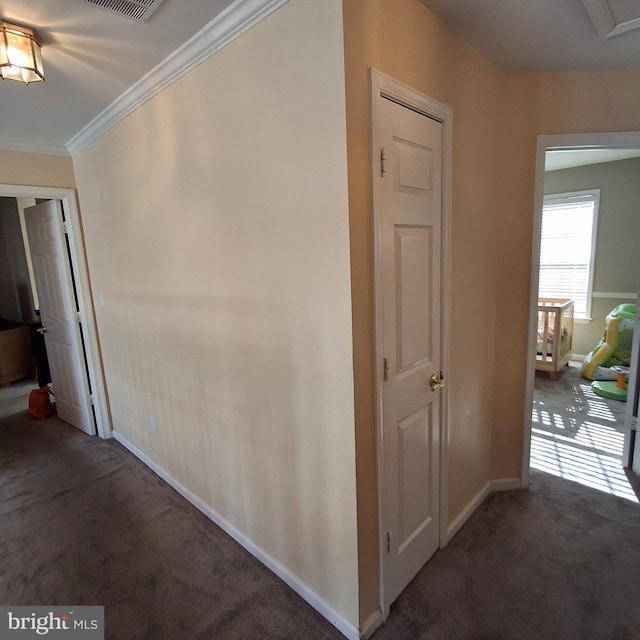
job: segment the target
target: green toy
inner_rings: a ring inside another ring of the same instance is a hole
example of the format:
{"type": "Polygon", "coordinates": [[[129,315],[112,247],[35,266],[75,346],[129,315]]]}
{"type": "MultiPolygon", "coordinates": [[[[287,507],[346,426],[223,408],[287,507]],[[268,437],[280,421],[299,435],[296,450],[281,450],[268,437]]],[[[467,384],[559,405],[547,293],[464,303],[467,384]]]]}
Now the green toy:
{"type": "Polygon", "coordinates": [[[606,330],[603,338],[598,344],[585,358],[581,372],[582,376],[593,381],[591,386],[595,393],[604,397],[625,401],[627,396],[627,381],[631,354],[631,346],[635,324],[636,304],[620,304],[606,316],[606,330]]]}

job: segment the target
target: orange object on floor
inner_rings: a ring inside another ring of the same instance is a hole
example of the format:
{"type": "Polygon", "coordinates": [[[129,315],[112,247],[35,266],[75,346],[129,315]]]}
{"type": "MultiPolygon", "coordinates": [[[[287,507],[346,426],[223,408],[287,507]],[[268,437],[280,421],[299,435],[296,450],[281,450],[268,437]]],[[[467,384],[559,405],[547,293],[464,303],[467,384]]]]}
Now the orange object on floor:
{"type": "Polygon", "coordinates": [[[32,390],[29,395],[29,413],[31,417],[40,420],[45,420],[53,413],[53,409],[50,400],[49,396],[52,392],[47,385],[38,389],[32,390]]]}

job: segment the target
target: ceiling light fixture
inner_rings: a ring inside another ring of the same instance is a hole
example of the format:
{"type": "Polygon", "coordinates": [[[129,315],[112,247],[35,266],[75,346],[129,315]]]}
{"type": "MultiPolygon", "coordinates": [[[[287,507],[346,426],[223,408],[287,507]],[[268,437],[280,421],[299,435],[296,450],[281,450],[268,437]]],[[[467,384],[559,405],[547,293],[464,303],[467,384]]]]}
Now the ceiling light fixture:
{"type": "Polygon", "coordinates": [[[11,79],[26,83],[45,81],[41,52],[42,41],[35,29],[6,22],[0,20],[0,76],[4,79],[11,79]]]}

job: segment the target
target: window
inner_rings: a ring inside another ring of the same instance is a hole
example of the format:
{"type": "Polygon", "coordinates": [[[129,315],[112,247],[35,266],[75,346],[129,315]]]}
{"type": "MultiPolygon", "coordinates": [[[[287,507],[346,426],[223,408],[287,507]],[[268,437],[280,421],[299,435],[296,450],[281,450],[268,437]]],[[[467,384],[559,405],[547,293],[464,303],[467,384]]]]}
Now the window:
{"type": "Polygon", "coordinates": [[[599,198],[599,189],[593,190],[549,195],[544,197],[542,217],[541,244],[538,296],[546,298],[571,298],[575,301],[574,313],[576,318],[589,318],[591,311],[591,300],[599,198]]]}

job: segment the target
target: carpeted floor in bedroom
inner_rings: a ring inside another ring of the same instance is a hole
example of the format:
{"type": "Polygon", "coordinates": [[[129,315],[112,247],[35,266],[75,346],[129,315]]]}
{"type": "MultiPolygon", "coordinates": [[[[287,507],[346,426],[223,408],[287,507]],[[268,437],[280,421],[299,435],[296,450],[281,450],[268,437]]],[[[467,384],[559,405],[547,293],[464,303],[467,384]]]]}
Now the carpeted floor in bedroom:
{"type": "Polygon", "coordinates": [[[622,466],[623,449],[624,445],[626,403],[596,395],[592,389],[590,381],[581,377],[581,362],[573,361],[558,373],[558,381],[552,381],[546,373],[536,372],[532,413],[531,467],[637,502],[636,491],[632,485],[637,476],[627,473],[622,466]]]}

